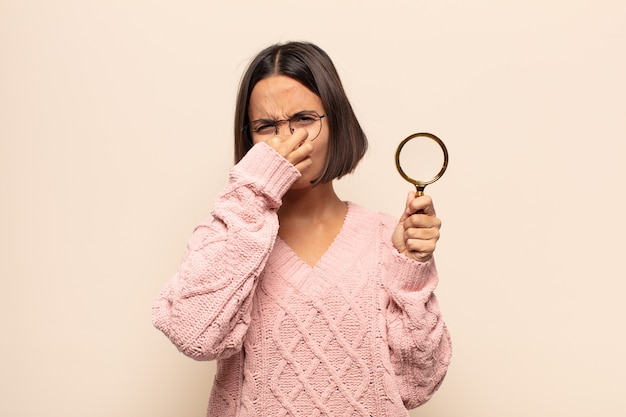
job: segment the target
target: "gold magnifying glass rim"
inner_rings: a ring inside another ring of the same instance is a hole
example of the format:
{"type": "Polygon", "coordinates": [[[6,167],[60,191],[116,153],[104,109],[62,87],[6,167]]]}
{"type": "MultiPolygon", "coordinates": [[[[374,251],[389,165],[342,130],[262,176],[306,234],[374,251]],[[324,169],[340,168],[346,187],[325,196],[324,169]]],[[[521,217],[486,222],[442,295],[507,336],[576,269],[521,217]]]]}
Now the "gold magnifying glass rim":
{"type": "Polygon", "coordinates": [[[448,164],[448,152],[446,147],[442,140],[433,134],[425,132],[419,132],[411,135],[404,139],[398,146],[395,156],[396,167],[401,176],[407,181],[415,185],[418,191],[423,190],[425,186],[431,184],[439,179],[443,175],[447,168],[448,164]],[[434,141],[439,145],[443,152],[444,158],[443,164],[441,170],[431,179],[427,181],[416,180],[410,177],[405,173],[400,164],[400,157],[401,151],[405,144],[418,137],[425,137],[434,141]]]}

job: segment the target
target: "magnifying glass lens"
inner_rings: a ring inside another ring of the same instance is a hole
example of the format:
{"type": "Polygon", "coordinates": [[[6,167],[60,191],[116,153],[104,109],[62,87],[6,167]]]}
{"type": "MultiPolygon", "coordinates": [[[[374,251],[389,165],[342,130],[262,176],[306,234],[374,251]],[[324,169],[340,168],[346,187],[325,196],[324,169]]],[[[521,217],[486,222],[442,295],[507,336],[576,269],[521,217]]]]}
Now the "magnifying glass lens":
{"type": "Polygon", "coordinates": [[[438,180],[446,170],[448,162],[448,153],[443,141],[436,136],[430,133],[417,133],[408,137],[401,142],[396,151],[396,166],[402,177],[416,187],[417,196],[423,195],[425,186],[438,180]]]}
{"type": "Polygon", "coordinates": [[[417,181],[426,182],[435,177],[440,171],[444,162],[444,153],[442,148],[438,143],[427,137],[423,136],[419,136],[410,140],[405,143],[399,156],[399,162],[406,175],[417,181]]]}

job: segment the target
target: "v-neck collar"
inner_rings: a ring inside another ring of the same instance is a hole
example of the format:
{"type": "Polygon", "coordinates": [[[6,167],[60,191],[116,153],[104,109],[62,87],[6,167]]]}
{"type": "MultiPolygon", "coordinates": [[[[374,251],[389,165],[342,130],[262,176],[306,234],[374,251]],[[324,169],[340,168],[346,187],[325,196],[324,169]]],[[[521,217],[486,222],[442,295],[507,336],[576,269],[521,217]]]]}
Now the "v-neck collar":
{"type": "Polygon", "coordinates": [[[323,292],[334,285],[337,277],[343,275],[356,261],[357,255],[370,240],[365,238],[372,225],[367,222],[368,217],[364,215],[364,209],[357,205],[347,202],[348,209],[342,226],[330,245],[314,266],[308,264],[296,254],[290,246],[277,236],[273,251],[266,267],[275,270],[279,270],[284,279],[301,292],[305,294],[313,294],[323,292]]]}

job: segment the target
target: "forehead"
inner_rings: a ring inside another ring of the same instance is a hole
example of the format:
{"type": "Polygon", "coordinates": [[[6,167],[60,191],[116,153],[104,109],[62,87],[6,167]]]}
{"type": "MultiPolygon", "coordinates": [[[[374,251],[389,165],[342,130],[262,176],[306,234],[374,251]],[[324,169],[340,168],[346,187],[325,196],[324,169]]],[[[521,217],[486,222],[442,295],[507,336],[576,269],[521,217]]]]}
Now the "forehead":
{"type": "Polygon", "coordinates": [[[321,114],[324,112],[321,100],[318,96],[295,79],[282,75],[274,75],[261,80],[255,85],[251,93],[248,110],[248,115],[251,120],[262,118],[276,119],[286,117],[303,110],[314,110],[321,114]]]}

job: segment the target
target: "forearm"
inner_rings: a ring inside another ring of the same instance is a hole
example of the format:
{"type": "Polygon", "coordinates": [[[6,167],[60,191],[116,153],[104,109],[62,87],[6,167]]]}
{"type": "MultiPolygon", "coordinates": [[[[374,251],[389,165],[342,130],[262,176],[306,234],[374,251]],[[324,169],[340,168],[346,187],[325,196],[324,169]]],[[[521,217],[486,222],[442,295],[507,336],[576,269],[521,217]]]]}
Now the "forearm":
{"type": "Polygon", "coordinates": [[[275,241],[278,229],[277,210],[280,205],[281,197],[298,175],[293,166],[263,144],[252,149],[232,171],[228,184],[215,203],[212,216],[196,228],[188,242],[187,250],[178,271],[166,285],[153,308],[153,324],[165,333],[182,352],[197,359],[212,359],[219,356],[227,356],[240,348],[249,322],[251,304],[257,279],[263,268],[275,241]]]}
{"type": "MultiPolygon", "coordinates": [[[[451,354],[451,346],[449,334],[441,316],[439,305],[434,292],[438,279],[436,268],[433,259],[423,263],[397,258],[390,269],[391,273],[385,285],[390,297],[389,306],[387,310],[388,336],[391,359],[400,392],[407,408],[415,408],[428,400],[440,385],[446,373],[451,354]]],[[[403,256],[396,253],[395,257],[403,256]]]]}

